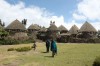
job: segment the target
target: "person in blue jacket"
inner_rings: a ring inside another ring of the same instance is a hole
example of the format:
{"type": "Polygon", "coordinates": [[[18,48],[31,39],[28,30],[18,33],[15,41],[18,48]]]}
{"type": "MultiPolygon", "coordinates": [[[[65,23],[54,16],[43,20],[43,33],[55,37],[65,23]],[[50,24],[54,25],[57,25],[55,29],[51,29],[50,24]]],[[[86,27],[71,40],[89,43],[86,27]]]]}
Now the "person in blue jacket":
{"type": "Polygon", "coordinates": [[[46,41],[46,51],[48,54],[50,47],[50,40],[48,38],[46,41]]]}
{"type": "Polygon", "coordinates": [[[53,38],[51,41],[51,46],[52,56],[53,58],[56,53],[57,55],[57,47],[56,42],[53,38]]]}

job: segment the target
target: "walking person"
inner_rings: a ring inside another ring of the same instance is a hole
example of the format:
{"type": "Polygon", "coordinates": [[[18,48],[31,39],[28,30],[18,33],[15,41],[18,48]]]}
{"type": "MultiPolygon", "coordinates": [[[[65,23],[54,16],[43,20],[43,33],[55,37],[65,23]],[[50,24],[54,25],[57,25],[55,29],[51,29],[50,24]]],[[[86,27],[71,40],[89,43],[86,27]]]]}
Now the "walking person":
{"type": "Polygon", "coordinates": [[[37,45],[36,47],[36,42],[35,40],[33,46],[35,52],[37,45]]]}
{"type": "Polygon", "coordinates": [[[53,38],[51,41],[51,46],[52,56],[53,58],[56,53],[57,55],[57,47],[56,42],[53,38]]]}
{"type": "Polygon", "coordinates": [[[48,54],[50,47],[50,40],[48,38],[46,41],[46,51],[48,54]]]}

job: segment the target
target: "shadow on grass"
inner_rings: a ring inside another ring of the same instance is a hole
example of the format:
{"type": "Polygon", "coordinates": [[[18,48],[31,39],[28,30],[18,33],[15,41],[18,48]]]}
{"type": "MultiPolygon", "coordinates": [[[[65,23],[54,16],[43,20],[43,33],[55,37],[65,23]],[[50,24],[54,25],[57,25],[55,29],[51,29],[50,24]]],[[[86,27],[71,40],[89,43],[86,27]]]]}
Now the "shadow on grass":
{"type": "Polygon", "coordinates": [[[45,56],[43,57],[54,58],[51,56],[45,56]]]}
{"type": "Polygon", "coordinates": [[[47,52],[40,52],[43,53],[49,53],[47,52]]]}

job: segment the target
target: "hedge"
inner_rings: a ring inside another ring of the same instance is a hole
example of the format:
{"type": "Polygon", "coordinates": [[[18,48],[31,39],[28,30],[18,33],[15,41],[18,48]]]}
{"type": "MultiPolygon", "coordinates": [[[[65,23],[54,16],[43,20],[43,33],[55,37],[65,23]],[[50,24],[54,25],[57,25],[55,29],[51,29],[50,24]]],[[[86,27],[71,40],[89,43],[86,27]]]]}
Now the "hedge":
{"type": "Polygon", "coordinates": [[[94,66],[100,66],[100,57],[98,57],[94,60],[93,65],[94,66]]]}

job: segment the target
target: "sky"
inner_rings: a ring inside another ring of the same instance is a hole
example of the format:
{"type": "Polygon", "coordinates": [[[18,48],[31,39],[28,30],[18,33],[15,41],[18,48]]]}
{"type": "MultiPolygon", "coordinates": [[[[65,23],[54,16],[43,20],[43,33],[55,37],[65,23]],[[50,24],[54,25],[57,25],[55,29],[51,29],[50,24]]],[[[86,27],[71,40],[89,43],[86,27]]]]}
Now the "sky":
{"type": "Polygon", "coordinates": [[[78,26],[79,28],[87,21],[93,25],[97,30],[100,30],[100,0],[0,0],[0,18],[4,23],[5,21],[5,25],[7,26],[16,19],[19,19],[17,20],[22,21],[23,18],[24,20],[24,18],[28,20],[27,23],[26,29],[27,28],[32,24],[39,24],[41,26],[49,27],[50,25],[50,20],[55,21],[55,24],[59,27],[61,25],[63,25],[69,30],[74,24],[78,26]]]}

